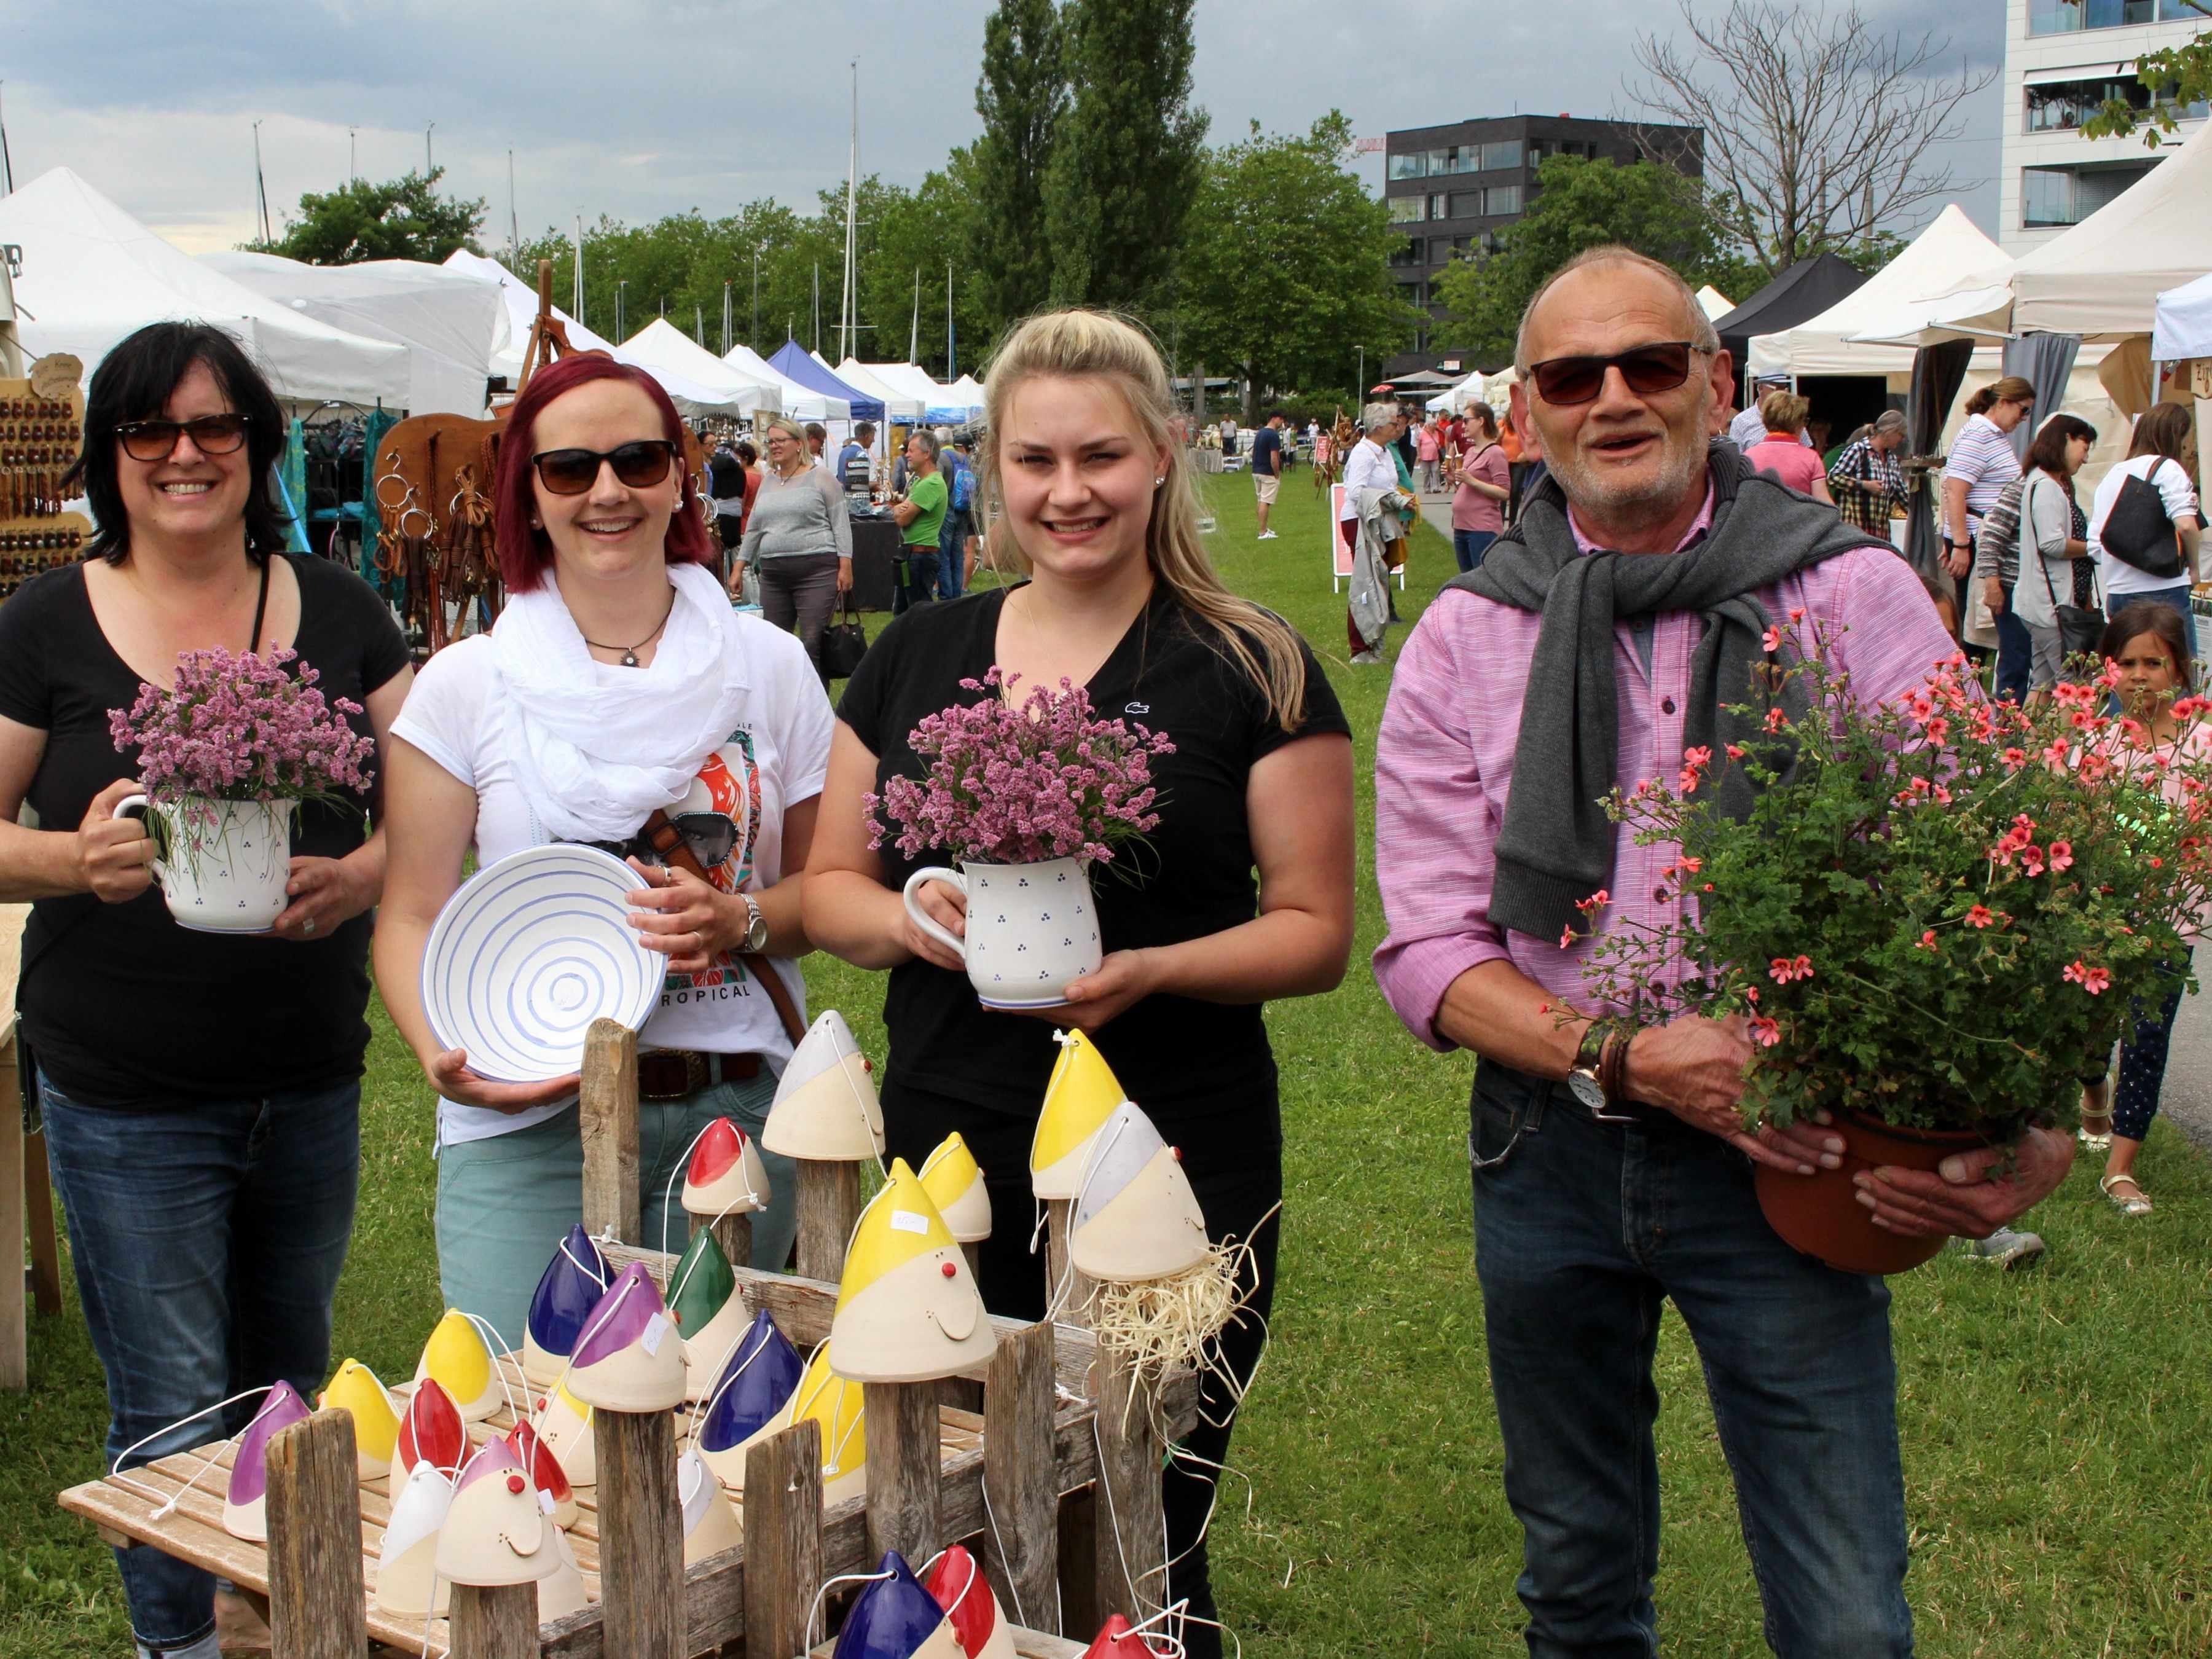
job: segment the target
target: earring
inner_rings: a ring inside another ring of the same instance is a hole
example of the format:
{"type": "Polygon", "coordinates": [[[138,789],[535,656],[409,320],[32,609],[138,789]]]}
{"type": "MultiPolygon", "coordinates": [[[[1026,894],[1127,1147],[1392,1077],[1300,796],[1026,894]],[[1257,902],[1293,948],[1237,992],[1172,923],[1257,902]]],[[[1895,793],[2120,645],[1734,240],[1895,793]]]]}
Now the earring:
{"type": "Polygon", "coordinates": [[[1164,474],[1154,478],[1154,488],[1162,487],[1166,481],[1164,474]]]}

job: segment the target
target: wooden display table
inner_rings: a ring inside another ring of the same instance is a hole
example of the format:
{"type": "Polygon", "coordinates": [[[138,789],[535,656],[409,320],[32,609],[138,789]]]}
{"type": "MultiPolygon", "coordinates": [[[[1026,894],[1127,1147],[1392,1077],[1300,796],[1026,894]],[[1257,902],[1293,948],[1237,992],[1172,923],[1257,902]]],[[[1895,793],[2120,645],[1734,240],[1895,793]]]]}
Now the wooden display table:
{"type": "Polygon", "coordinates": [[[31,908],[27,904],[0,904],[0,1240],[21,1241],[28,1229],[30,1261],[27,1273],[0,1260],[0,1388],[20,1390],[27,1387],[27,1313],[33,1300],[40,1314],[58,1313],[61,1305],[57,1236],[43,1135],[27,1133],[19,1079],[15,1005],[21,935],[31,908]]]}

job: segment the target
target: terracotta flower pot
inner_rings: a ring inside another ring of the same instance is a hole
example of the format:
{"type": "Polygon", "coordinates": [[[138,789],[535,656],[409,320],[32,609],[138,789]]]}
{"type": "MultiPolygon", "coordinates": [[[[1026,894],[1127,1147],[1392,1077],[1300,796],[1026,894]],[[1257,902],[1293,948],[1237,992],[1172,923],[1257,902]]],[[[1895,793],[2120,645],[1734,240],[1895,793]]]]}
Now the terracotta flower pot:
{"type": "Polygon", "coordinates": [[[1844,1112],[1831,1126],[1846,1142],[1841,1167],[1806,1176],[1758,1166],[1754,1171],[1757,1196],[1767,1221],[1787,1243],[1844,1272],[1882,1275],[1907,1271],[1927,1261],[1942,1249],[1944,1239],[1905,1237],[1874,1225],[1869,1210],[1858,1202],[1855,1176],[1884,1165],[1933,1172],[1945,1157],[1985,1145],[1983,1137],[1972,1131],[1932,1131],[1894,1126],[1858,1112],[1844,1112]]]}

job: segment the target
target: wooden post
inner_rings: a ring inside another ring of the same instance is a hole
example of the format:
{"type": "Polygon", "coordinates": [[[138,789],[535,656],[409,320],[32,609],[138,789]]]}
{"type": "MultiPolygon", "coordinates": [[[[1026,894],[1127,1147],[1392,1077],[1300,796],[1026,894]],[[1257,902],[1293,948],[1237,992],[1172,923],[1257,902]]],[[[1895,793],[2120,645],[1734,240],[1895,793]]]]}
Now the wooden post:
{"type": "Polygon", "coordinates": [[[885,1551],[896,1549],[911,1563],[921,1563],[938,1553],[945,1541],[942,1514],[938,1401],[940,1391],[936,1382],[865,1383],[866,1506],[870,1560],[879,1559],[885,1551]]]}
{"type": "Polygon", "coordinates": [[[270,1440],[266,1451],[268,1555],[272,1659],[358,1659],[367,1649],[367,1613],[361,1554],[360,1498],[356,1440],[350,1413],[339,1409],[321,1411],[281,1431],[270,1440]]]}
{"type": "Polygon", "coordinates": [[[1089,1305],[1093,1281],[1073,1267],[1068,1255],[1068,1235],[1072,1213],[1072,1200],[1048,1200],[1048,1293],[1060,1297],[1060,1311],[1054,1316],[1056,1322],[1089,1328],[1091,1322],[1089,1305]]]}
{"type": "Polygon", "coordinates": [[[822,1530],[823,1501],[821,1424],[809,1418],[753,1446],[747,1455],[745,1481],[744,1627],[747,1651],[780,1659],[805,1652],[811,1601],[822,1581],[822,1530]]]}
{"type": "Polygon", "coordinates": [[[636,1034],[612,1019],[594,1020],[586,1035],[580,1094],[580,1133],[583,1151],[582,1218],[586,1233],[632,1244],[641,1243],[636,1034]]]}
{"type": "Polygon", "coordinates": [[[27,1153],[18,1084],[12,1006],[0,1014],[0,1242],[4,1242],[5,1254],[0,1255],[0,1389],[21,1390],[27,1387],[27,1329],[26,1279],[19,1255],[24,1234],[27,1153]]]}
{"type": "Polygon", "coordinates": [[[750,1213],[725,1215],[716,1221],[697,1214],[691,1217],[691,1235],[695,1238],[699,1231],[711,1227],[726,1256],[733,1266],[752,1267],[752,1224],[750,1213]]]}
{"type": "MultiPolygon", "coordinates": [[[[56,1224],[45,1138],[42,1131],[24,1136],[24,1177],[26,1216],[30,1237],[31,1278],[35,1310],[43,1316],[60,1313],[62,1306],[56,1224]]],[[[0,1067],[13,1067],[13,1057],[0,1055],[0,1067]]],[[[0,1113],[10,1109],[0,1097],[0,1113]]],[[[4,1097],[4,1085],[0,1085],[0,1097],[4,1097]]]]}
{"type": "Polygon", "coordinates": [[[983,1566],[996,1594],[1018,1623],[1037,1630],[1049,1630],[1056,1609],[1055,1581],[1058,1552],[1058,1483],[1055,1477],[1054,1335],[1050,1325],[1040,1322],[1017,1334],[1002,1334],[992,1360],[984,1394],[984,1490],[988,1505],[983,1566]]]}
{"type": "Polygon", "coordinates": [[[848,1243],[861,1209],[860,1167],[856,1163],[796,1160],[797,1267],[799,1276],[835,1283],[842,1279],[848,1243]]]}
{"type": "Polygon", "coordinates": [[[1096,1560],[1099,1619],[1119,1610],[1136,1624],[1165,1603],[1162,1474],[1163,1445],[1155,1426],[1152,1393],[1125,1356],[1103,1346],[1094,1369],[1098,1464],[1096,1560]]]}
{"type": "Polygon", "coordinates": [[[682,1518],[677,1486],[673,1418],[668,1412],[631,1413],[598,1410],[593,1415],[598,1464],[605,1659],[684,1659],[682,1518]]]}
{"type": "Polygon", "coordinates": [[[456,1585],[452,1588],[450,1607],[450,1659],[536,1659],[539,1653],[537,1583],[533,1583],[494,1588],[456,1585]]]}

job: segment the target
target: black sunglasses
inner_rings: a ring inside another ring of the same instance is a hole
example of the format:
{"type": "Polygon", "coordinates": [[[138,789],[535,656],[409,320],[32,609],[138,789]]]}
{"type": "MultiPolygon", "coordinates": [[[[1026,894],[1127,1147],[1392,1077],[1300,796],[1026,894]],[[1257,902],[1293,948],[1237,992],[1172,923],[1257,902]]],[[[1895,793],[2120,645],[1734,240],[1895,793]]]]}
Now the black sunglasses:
{"type": "Polygon", "coordinates": [[[1646,344],[1610,356],[1562,356],[1532,364],[1529,373],[1541,399],[1554,405],[1569,406],[1592,402],[1601,394],[1608,369],[1619,368],[1630,392],[1648,395],[1675,389],[1687,380],[1692,354],[1703,349],[1684,341],[1646,344]]]}
{"type": "Polygon", "coordinates": [[[179,434],[189,435],[196,449],[207,455],[234,453],[245,441],[249,416],[242,413],[230,412],[199,417],[190,421],[147,420],[122,423],[113,428],[126,453],[141,463],[157,463],[167,459],[173,452],[179,434]]]}
{"type": "Polygon", "coordinates": [[[640,489],[659,483],[667,477],[673,458],[674,446],[664,440],[632,441],[604,453],[580,448],[568,448],[539,453],[532,458],[539,481],[550,494],[562,495],[583,495],[595,484],[603,462],[612,466],[617,480],[627,488],[640,489]]]}

